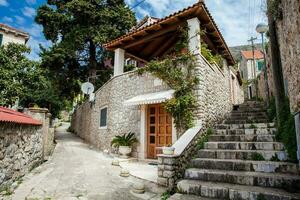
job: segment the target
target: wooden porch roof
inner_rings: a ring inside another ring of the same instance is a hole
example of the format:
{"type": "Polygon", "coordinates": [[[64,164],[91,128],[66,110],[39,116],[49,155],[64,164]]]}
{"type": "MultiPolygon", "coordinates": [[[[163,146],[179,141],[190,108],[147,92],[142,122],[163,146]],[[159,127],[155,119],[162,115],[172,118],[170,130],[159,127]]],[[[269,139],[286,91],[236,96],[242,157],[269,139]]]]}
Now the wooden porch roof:
{"type": "Polygon", "coordinates": [[[186,26],[187,24],[186,20],[196,17],[199,19],[201,25],[201,29],[206,30],[206,34],[202,38],[208,45],[212,51],[221,55],[228,61],[229,65],[234,65],[235,61],[223,37],[203,1],[199,0],[197,3],[180,11],[174,13],[164,18],[160,19],[156,22],[140,29],[134,30],[120,37],[105,44],[104,47],[108,50],[114,50],[118,48],[124,49],[129,57],[133,57],[146,62],[152,59],[163,55],[175,44],[180,35],[178,28],[180,26],[186,26]]]}

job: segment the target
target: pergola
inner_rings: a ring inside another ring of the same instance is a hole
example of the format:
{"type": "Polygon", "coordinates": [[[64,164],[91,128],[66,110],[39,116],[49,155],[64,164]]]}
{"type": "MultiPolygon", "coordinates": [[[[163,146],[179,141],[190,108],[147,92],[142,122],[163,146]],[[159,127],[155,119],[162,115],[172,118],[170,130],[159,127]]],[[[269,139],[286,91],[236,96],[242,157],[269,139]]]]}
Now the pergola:
{"type": "MultiPolygon", "coordinates": [[[[218,28],[203,1],[200,1],[193,5],[159,20],[152,24],[132,31],[127,34],[120,37],[105,44],[104,47],[108,50],[115,51],[115,65],[125,65],[119,60],[124,58],[124,56],[130,57],[143,62],[147,62],[155,58],[161,57],[169,52],[178,39],[181,32],[177,30],[179,26],[183,27],[190,26],[190,31],[201,30],[205,30],[205,34],[201,35],[201,39],[206,43],[213,53],[222,55],[227,61],[229,65],[234,65],[235,62],[225,41],[218,28]]],[[[194,34],[194,37],[198,37],[193,33],[189,33],[189,35],[194,34]]],[[[115,75],[121,73],[120,69],[115,75]]],[[[200,35],[198,39],[200,44],[200,35]]]]}

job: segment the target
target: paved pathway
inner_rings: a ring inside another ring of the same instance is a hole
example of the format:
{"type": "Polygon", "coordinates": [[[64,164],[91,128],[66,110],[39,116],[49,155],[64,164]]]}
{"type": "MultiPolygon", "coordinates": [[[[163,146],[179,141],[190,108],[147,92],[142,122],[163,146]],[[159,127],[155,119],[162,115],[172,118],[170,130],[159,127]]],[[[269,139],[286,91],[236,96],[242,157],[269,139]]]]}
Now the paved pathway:
{"type": "MultiPolygon", "coordinates": [[[[34,199],[34,200],[41,199],[63,200],[76,199],[107,200],[114,199],[123,200],[138,199],[129,192],[134,182],[142,181],[132,177],[123,178],[119,176],[120,167],[112,166],[111,164],[112,158],[98,151],[92,149],[80,139],[74,135],[65,131],[68,125],[68,123],[57,129],[57,144],[54,153],[50,160],[34,170],[29,174],[23,178],[23,181],[15,191],[12,197],[13,200],[34,199]]],[[[146,189],[149,190],[155,188],[149,182],[146,189]]],[[[160,195],[155,195],[158,200],[160,195]]]]}

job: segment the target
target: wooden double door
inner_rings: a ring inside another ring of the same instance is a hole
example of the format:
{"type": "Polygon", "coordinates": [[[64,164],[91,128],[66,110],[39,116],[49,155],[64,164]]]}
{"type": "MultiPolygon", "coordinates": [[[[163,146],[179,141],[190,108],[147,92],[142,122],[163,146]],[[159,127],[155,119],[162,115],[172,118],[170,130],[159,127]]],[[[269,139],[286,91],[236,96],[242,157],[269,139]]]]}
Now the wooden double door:
{"type": "Polygon", "coordinates": [[[157,158],[157,154],[161,153],[161,148],[158,147],[160,147],[167,146],[172,144],[172,118],[170,114],[166,112],[162,105],[160,104],[154,104],[152,105],[148,105],[147,112],[147,158],[151,159],[155,159],[157,158]]]}

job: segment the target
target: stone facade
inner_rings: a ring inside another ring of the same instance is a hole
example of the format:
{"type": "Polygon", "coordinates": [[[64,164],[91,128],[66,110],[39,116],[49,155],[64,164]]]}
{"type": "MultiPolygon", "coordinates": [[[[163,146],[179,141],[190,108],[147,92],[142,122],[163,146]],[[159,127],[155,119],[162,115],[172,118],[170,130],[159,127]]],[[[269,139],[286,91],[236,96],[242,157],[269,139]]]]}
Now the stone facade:
{"type": "MultiPolygon", "coordinates": [[[[99,148],[103,150],[112,151],[110,144],[111,141],[114,136],[129,132],[135,132],[138,139],[140,139],[141,119],[141,111],[140,106],[124,106],[124,101],[141,94],[163,91],[170,89],[158,79],[149,74],[139,75],[135,72],[130,72],[114,77],[109,81],[95,93],[95,103],[86,102],[75,110],[72,119],[72,128],[80,137],[99,148]],[[108,107],[107,122],[107,129],[100,128],[100,109],[106,106],[108,107]]],[[[137,150],[135,147],[133,156],[137,157],[137,150]]]]}
{"type": "Polygon", "coordinates": [[[299,0],[286,0],[281,2],[280,8],[282,9],[282,19],[277,20],[277,31],[279,42],[283,72],[285,87],[288,91],[288,95],[290,100],[291,112],[300,112],[300,59],[300,16],[300,4],[299,0]]]}
{"type": "MultiPolygon", "coordinates": [[[[140,142],[141,137],[141,127],[146,125],[141,122],[141,106],[125,106],[123,102],[138,95],[168,90],[168,86],[158,79],[149,74],[139,75],[134,71],[115,76],[95,93],[95,102],[86,102],[77,108],[73,114],[71,127],[75,133],[88,142],[102,150],[105,150],[110,152],[114,151],[109,144],[114,136],[129,132],[134,132],[140,142]],[[100,109],[107,106],[108,113],[107,116],[107,127],[100,129],[100,109]]],[[[215,65],[210,65],[202,56],[197,55],[197,63],[196,72],[200,80],[199,84],[195,90],[195,95],[197,99],[198,105],[195,111],[196,118],[204,124],[211,125],[220,120],[232,109],[231,88],[231,84],[237,85],[237,78],[232,82],[231,76],[232,74],[230,69],[224,61],[223,70],[215,65]]],[[[137,144],[133,151],[132,156],[142,158],[144,153],[141,144],[137,144]]],[[[242,89],[236,86],[237,94],[242,94],[242,89]]],[[[244,97],[236,97],[236,101],[242,101],[244,97]]]]}
{"type": "Polygon", "coordinates": [[[39,125],[38,127],[26,125],[8,124],[0,124],[0,185],[10,184],[17,179],[25,174],[29,170],[35,166],[41,163],[43,159],[43,148],[42,144],[43,136],[43,130],[39,125]]]}

